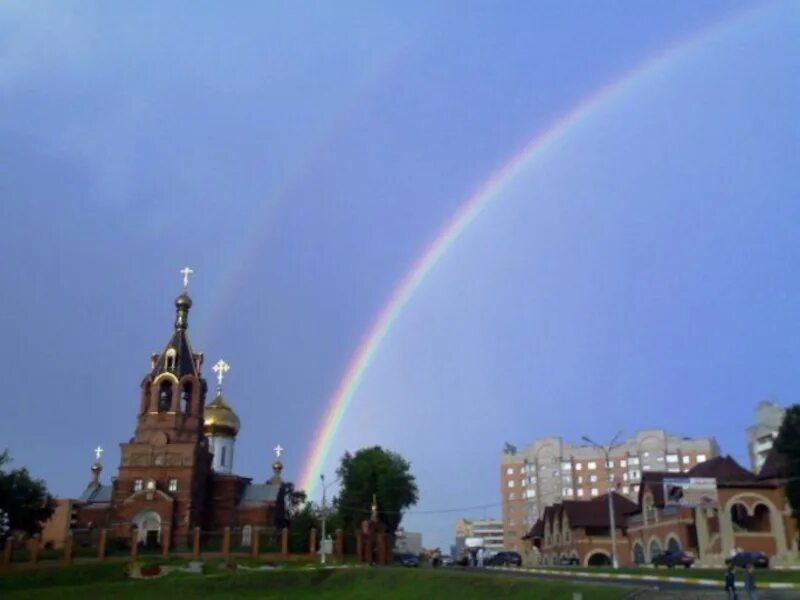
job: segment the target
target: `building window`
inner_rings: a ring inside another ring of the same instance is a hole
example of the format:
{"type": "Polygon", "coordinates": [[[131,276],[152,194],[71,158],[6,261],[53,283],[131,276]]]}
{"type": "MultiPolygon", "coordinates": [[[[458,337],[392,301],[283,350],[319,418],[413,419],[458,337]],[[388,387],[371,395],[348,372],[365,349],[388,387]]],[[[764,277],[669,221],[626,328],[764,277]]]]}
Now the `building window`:
{"type": "Polygon", "coordinates": [[[656,458],[657,462],[664,462],[664,458],[660,456],[656,458]]]}
{"type": "Polygon", "coordinates": [[[577,491],[577,495],[578,497],[582,497],[584,494],[584,490],[582,489],[578,489],[577,491]]]}
{"type": "Polygon", "coordinates": [[[589,479],[590,482],[593,483],[597,482],[597,475],[591,475],[589,479]]]}
{"type": "Polygon", "coordinates": [[[563,495],[565,496],[569,496],[571,497],[573,493],[573,490],[570,488],[564,488],[563,491],[563,495]]]}
{"type": "Polygon", "coordinates": [[[682,461],[684,465],[685,465],[689,464],[690,460],[690,457],[686,455],[685,454],[682,458],[682,461]]]}
{"type": "Polygon", "coordinates": [[[506,468],[506,474],[509,475],[513,475],[514,473],[514,469],[513,467],[510,467],[506,468]]]}
{"type": "Polygon", "coordinates": [[[614,461],[609,459],[607,467],[609,468],[613,468],[614,466],[614,461]]]}
{"type": "Polygon", "coordinates": [[[667,455],[667,462],[670,463],[677,463],[678,461],[678,456],[674,454],[670,454],[672,455],[667,455]]]}
{"type": "Polygon", "coordinates": [[[648,458],[650,454],[647,450],[646,452],[643,453],[643,457],[646,458],[648,458]]]}
{"type": "Polygon", "coordinates": [[[592,461],[593,462],[588,462],[587,467],[589,470],[593,470],[596,469],[596,462],[592,461]]]}
{"type": "Polygon", "coordinates": [[[562,462],[561,466],[562,470],[569,471],[571,471],[572,467],[571,463],[569,462],[562,462]]]}
{"type": "Polygon", "coordinates": [[[170,479],[169,482],[168,487],[168,491],[173,492],[177,492],[178,487],[178,483],[177,479],[170,479]]]}
{"type": "Polygon", "coordinates": [[[625,471],[622,475],[623,482],[628,480],[628,473],[626,472],[625,471]]]}
{"type": "Polygon", "coordinates": [[[629,457],[628,462],[629,465],[638,465],[639,463],[639,461],[638,457],[629,457]]]}
{"type": "Polygon", "coordinates": [[[707,461],[705,460],[707,459],[705,454],[698,454],[697,457],[697,462],[699,463],[707,461]]]}
{"type": "Polygon", "coordinates": [[[583,476],[578,476],[577,478],[577,482],[578,484],[582,484],[583,482],[583,476]]]}
{"type": "Polygon", "coordinates": [[[227,450],[226,446],[222,446],[221,453],[220,463],[223,468],[226,464],[226,454],[227,454],[226,450],[227,450]]]}
{"type": "Polygon", "coordinates": [[[623,488],[622,489],[624,494],[629,494],[630,490],[629,486],[623,486],[623,488]]]}
{"type": "Polygon", "coordinates": [[[610,475],[609,473],[609,480],[610,482],[614,482],[615,480],[615,474],[611,473],[610,475]]]}
{"type": "Polygon", "coordinates": [[[597,496],[598,494],[598,489],[596,488],[592,488],[591,491],[591,495],[593,496],[597,496]]]}
{"type": "Polygon", "coordinates": [[[507,487],[509,488],[513,488],[515,485],[515,484],[514,480],[509,480],[507,483],[507,487]]]}
{"type": "Polygon", "coordinates": [[[576,463],[575,466],[575,470],[579,471],[582,470],[582,463],[576,463]]]}
{"type": "Polygon", "coordinates": [[[143,480],[141,479],[136,479],[134,482],[134,492],[138,492],[142,490],[143,488],[143,480]]]}
{"type": "Polygon", "coordinates": [[[627,466],[627,461],[624,459],[623,458],[620,462],[620,465],[622,468],[626,468],[627,466]]]}
{"type": "Polygon", "coordinates": [[[509,493],[507,496],[508,501],[512,501],[515,500],[515,495],[512,491],[512,493],[509,493]]]}
{"type": "Polygon", "coordinates": [[[154,491],[156,488],[156,482],[153,478],[147,480],[147,490],[150,491],[154,491]]]}

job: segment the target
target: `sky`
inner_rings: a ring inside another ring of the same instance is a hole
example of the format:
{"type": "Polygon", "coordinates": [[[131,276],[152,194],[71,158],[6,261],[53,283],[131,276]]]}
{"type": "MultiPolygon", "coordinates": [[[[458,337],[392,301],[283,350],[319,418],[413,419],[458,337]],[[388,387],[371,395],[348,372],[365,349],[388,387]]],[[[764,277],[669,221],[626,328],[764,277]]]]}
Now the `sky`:
{"type": "Polygon", "coordinates": [[[406,304],[374,355],[342,421],[322,470],[330,481],[342,452],[378,443],[410,459],[421,501],[404,519],[405,529],[422,531],[425,545],[450,546],[456,517],[500,517],[499,455],[505,441],[522,446],[540,436],[611,438],[618,429],[662,428],[680,436],[715,436],[723,451],[745,462],[745,429],[765,396],[786,404],[800,400],[800,282],[797,277],[800,212],[800,6],[792,2],[692,1],[665,4],[626,2],[196,2],[4,2],[0,7],[0,358],[4,375],[0,444],[61,497],[76,497],[89,481],[93,447],[105,447],[103,479],[111,478],[119,462],[118,445],[133,435],[141,378],[170,336],[183,266],[193,267],[189,336],[209,365],[222,357],[231,365],[224,393],[244,422],[237,441],[235,471],[261,481],[271,476],[272,446],[284,446],[285,479],[298,480],[325,411],[365,335],[396,287],[460,206],[528,143],[605,87],[634,72],[634,80],[595,107],[541,155],[523,165],[454,241],[406,304]]]}

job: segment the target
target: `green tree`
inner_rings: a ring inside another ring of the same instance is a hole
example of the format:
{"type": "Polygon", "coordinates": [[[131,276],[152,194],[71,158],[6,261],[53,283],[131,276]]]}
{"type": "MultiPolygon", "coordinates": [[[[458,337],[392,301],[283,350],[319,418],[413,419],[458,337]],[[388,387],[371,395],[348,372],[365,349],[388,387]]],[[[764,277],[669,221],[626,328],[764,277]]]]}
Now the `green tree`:
{"type": "Polygon", "coordinates": [[[786,470],[786,494],[793,511],[796,520],[800,525],[800,404],[795,404],[787,409],[777,438],[773,447],[784,457],[786,470]]]}
{"type": "Polygon", "coordinates": [[[48,493],[44,481],[32,479],[26,468],[7,470],[3,467],[11,461],[7,450],[0,454],[0,509],[8,513],[11,531],[23,531],[29,534],[39,533],[42,525],[52,514],[55,507],[55,502],[52,496],[48,493]]]}
{"type": "Polygon", "coordinates": [[[379,518],[386,526],[389,533],[394,534],[402,519],[402,514],[405,509],[416,504],[418,500],[418,490],[414,476],[410,472],[410,465],[400,454],[376,446],[359,450],[353,456],[348,452],[342,458],[337,473],[340,479],[340,493],[335,503],[339,519],[343,527],[350,530],[357,528],[363,520],[370,518],[373,493],[376,497],[379,511],[379,518]]]}
{"type": "Polygon", "coordinates": [[[289,526],[290,540],[290,550],[293,552],[303,552],[307,551],[311,529],[316,529],[319,536],[320,530],[320,515],[318,507],[312,502],[306,502],[294,515],[289,526]]]}

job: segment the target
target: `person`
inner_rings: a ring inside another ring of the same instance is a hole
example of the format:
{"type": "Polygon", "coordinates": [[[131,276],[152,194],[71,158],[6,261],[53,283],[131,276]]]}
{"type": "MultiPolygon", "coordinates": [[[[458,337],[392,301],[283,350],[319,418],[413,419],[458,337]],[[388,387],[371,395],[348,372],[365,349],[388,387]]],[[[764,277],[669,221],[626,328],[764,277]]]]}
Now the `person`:
{"type": "Polygon", "coordinates": [[[745,573],[745,590],[747,591],[749,600],[757,600],[758,596],[757,591],[755,573],[755,568],[752,563],[747,565],[745,573]]]}
{"type": "Polygon", "coordinates": [[[477,554],[477,565],[480,569],[484,567],[484,552],[485,552],[483,547],[482,547],[478,549],[477,554]]]}
{"type": "Polygon", "coordinates": [[[735,573],[734,566],[731,564],[729,564],[725,576],[725,589],[727,596],[728,600],[737,600],[738,597],[736,592],[735,583],[735,573]]]}

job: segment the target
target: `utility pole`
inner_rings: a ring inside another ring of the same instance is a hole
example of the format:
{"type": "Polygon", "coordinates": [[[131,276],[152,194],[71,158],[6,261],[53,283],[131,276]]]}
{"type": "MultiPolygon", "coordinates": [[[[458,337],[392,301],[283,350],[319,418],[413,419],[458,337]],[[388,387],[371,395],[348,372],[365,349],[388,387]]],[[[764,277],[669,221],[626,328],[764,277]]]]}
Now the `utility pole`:
{"type": "Polygon", "coordinates": [[[614,570],[619,568],[616,549],[616,534],[615,517],[613,505],[613,488],[612,475],[610,465],[610,453],[622,432],[620,430],[606,447],[595,442],[586,436],[582,436],[582,440],[592,445],[601,451],[605,459],[605,465],[608,482],[608,489],[607,489],[612,553],[612,563],[614,570]]]}

